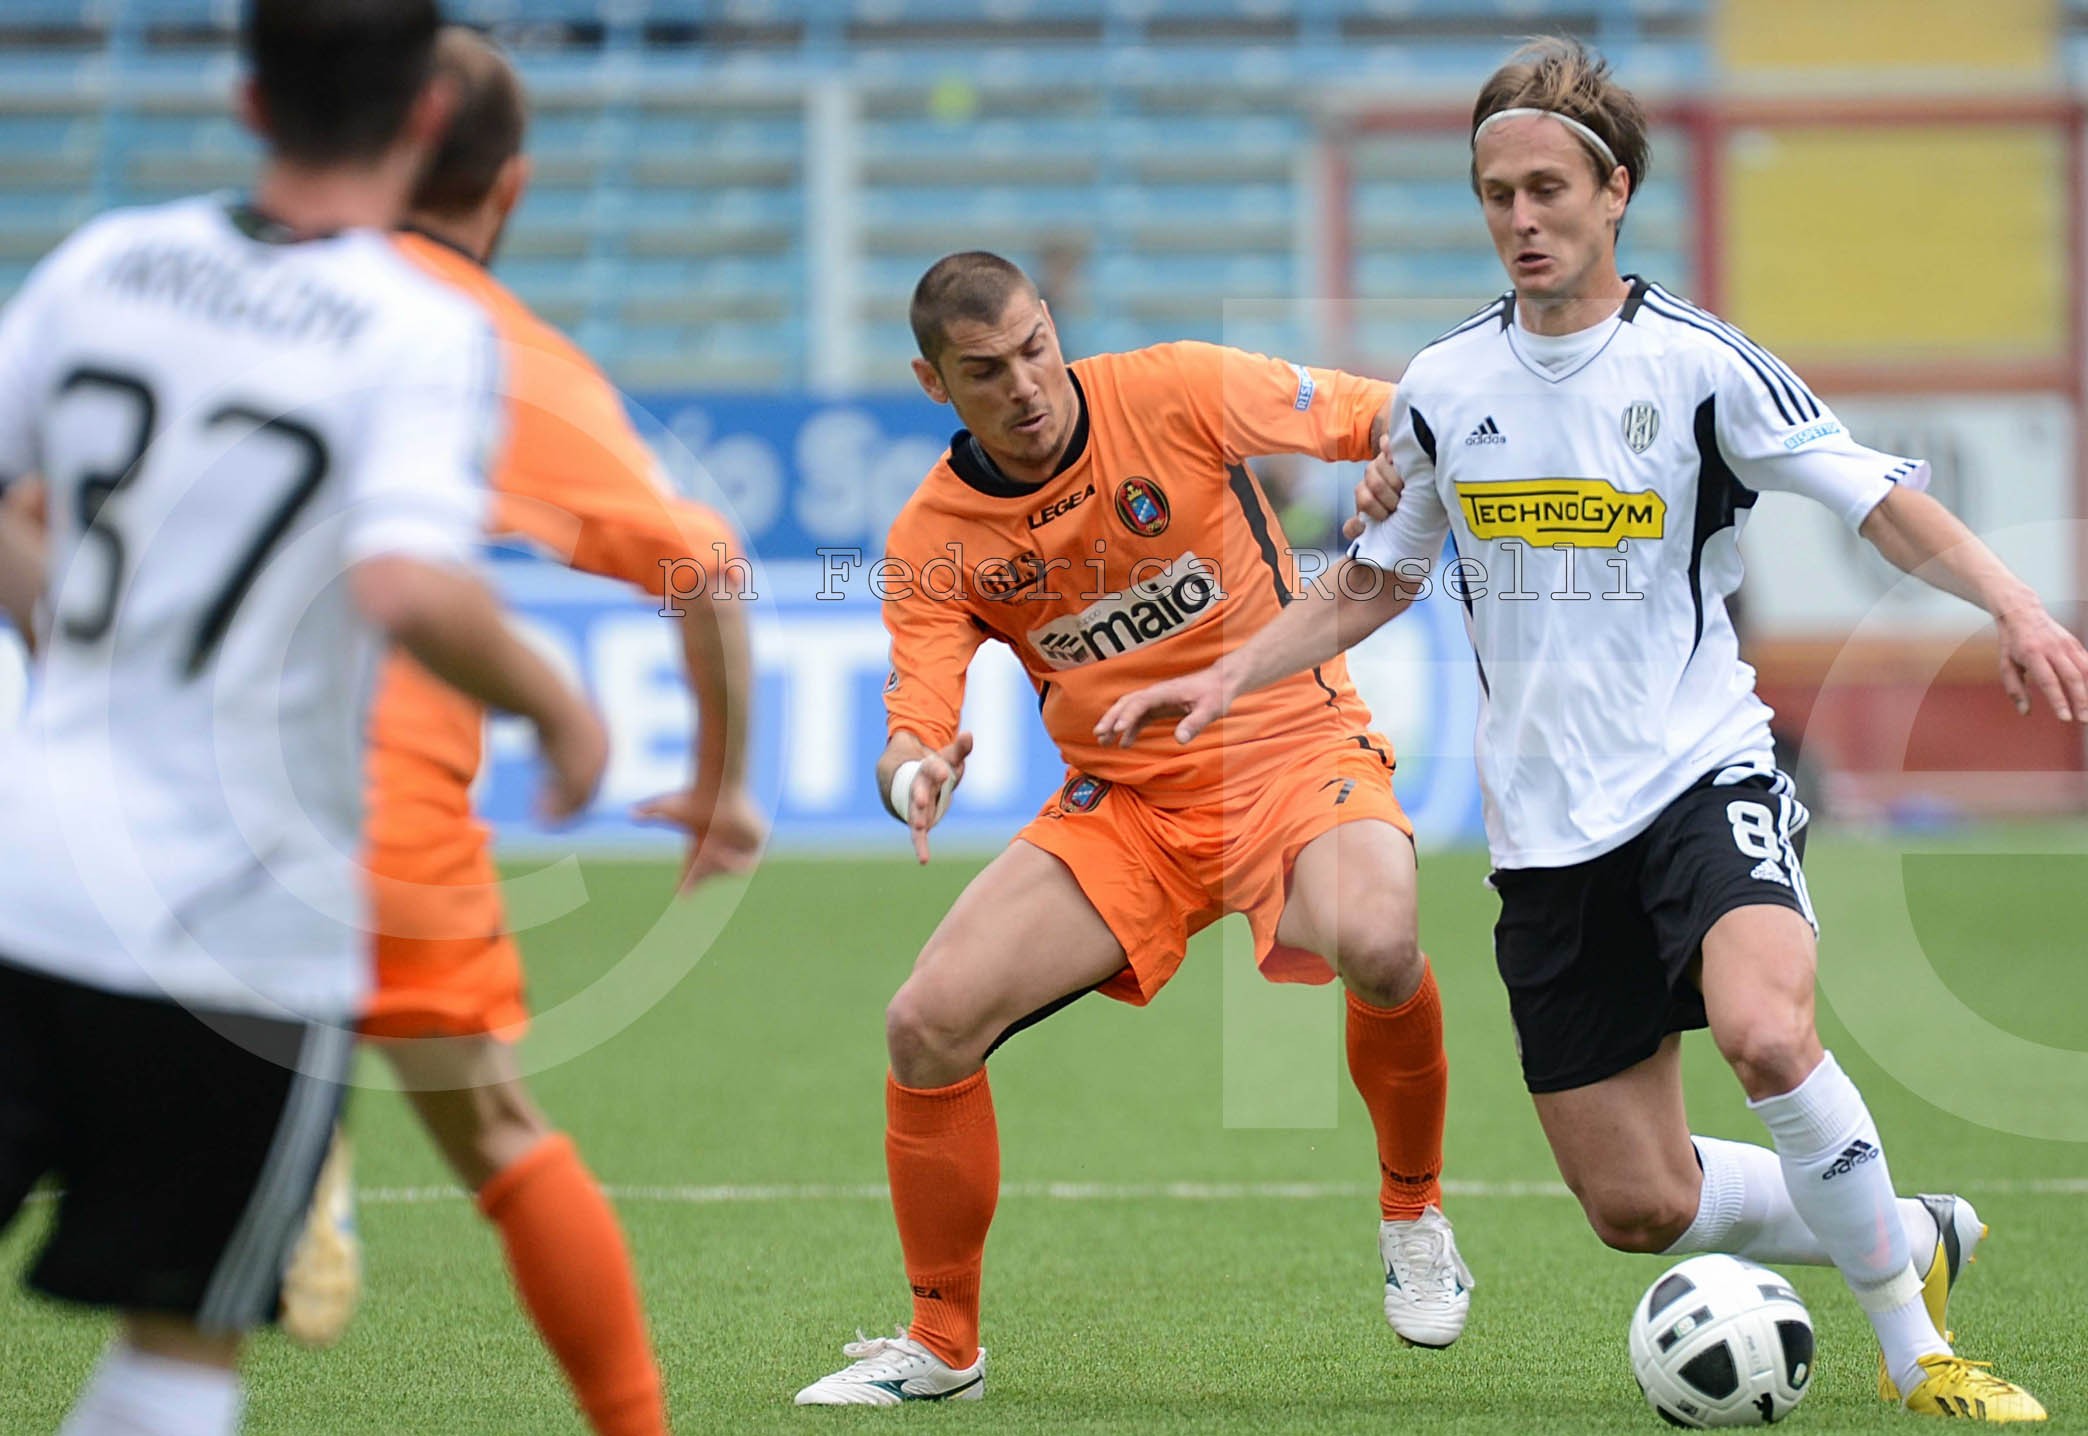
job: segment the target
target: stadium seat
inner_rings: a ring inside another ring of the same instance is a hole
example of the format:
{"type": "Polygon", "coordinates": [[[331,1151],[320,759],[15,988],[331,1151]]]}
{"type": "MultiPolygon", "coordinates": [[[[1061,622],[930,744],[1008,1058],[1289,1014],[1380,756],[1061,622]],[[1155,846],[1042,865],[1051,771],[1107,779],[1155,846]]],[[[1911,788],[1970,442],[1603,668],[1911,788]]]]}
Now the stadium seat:
{"type": "Polygon", "coordinates": [[[9,0],[8,4],[0,7],[0,36],[12,32],[29,32],[99,31],[105,25],[110,7],[106,0],[9,0]]]}
{"type": "MultiPolygon", "coordinates": [[[[502,252],[500,272],[555,322],[586,335],[626,383],[802,383],[809,375],[806,309],[816,225],[841,221],[852,231],[862,375],[882,388],[906,384],[905,300],[924,266],[959,244],[999,249],[1048,283],[1062,324],[1085,349],[1196,334],[1296,349],[1282,303],[1316,278],[1312,103],[1330,68],[1389,95],[1497,60],[1500,44],[1473,27],[1546,28],[1560,16],[1598,25],[1617,63],[1677,84],[1704,73],[1703,0],[454,0],[449,13],[510,38],[530,91],[536,181],[502,252]],[[855,123],[835,197],[818,162],[818,87],[839,76],[852,88],[855,123]]],[[[94,207],[239,186],[250,180],[256,148],[227,112],[239,0],[0,0],[0,283],[94,207]]],[[[1443,133],[1366,139],[1352,147],[1354,281],[1399,310],[1389,330],[1428,337],[1498,286],[1466,185],[1462,138],[1443,133]]],[[[1625,246],[1633,263],[1685,286],[1691,242],[1678,159],[1636,200],[1625,246]]],[[[2066,0],[2077,37],[2088,0],[2066,0]]]]}

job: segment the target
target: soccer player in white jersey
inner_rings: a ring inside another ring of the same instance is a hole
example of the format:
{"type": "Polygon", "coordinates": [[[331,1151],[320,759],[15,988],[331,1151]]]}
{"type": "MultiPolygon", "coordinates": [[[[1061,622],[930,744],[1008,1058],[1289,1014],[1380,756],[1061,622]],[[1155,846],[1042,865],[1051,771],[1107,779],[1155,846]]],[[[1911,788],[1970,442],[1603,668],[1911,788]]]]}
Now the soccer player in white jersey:
{"type": "Polygon", "coordinates": [[[124,1313],[121,1331],[64,1424],[64,1436],[226,1436],[239,1425],[241,1337],[275,1310],[277,1283],[334,1120],[369,962],[359,870],[362,721],[370,670],[387,636],[458,688],[534,721],[551,769],[545,811],[573,813],[598,782],[607,744],[587,704],[518,638],[468,567],[484,527],[482,475],[497,384],[490,327],[477,309],[403,262],[388,235],[447,117],[446,88],[432,78],[435,0],[254,0],[243,35],[254,72],[245,100],[270,153],[249,204],[207,198],[112,214],[85,227],[42,263],[0,319],[0,480],[38,474],[47,486],[52,533],[34,695],[21,729],[0,742],[0,1225],[46,1173],[62,1179],[54,1226],[29,1276],[44,1293],[124,1313]]]}
{"type": "Polygon", "coordinates": [[[1820,1045],[1813,1017],[1816,930],[1800,863],[1805,811],[1772,760],[1769,725],[1724,606],[1742,577],[1736,535],[1760,489],[1799,492],[1829,506],[1893,563],[1995,615],[2007,689],[2023,712],[2038,691],[2064,719],[2088,719],[2088,653],[1963,525],[1924,492],[1927,464],[1865,449],[1787,367],[1719,319],[1615,267],[1615,237],[1648,162],[1639,106],[1579,44],[1553,39],[1520,50],[1484,86],[1472,118],[1473,183],[1513,291],[1416,356],[1400,385],[1387,452],[1364,481],[1379,512],[1331,583],[1204,672],[1127,695],[1103,718],[1098,734],[1131,743],[1147,717],[1183,714],[1174,739],[1185,743],[1244,693],[1334,656],[1407,608],[1450,537],[1458,559],[1441,577],[1464,602],[1485,696],[1477,754],[1501,913],[1495,936],[1526,1080],[1561,1172],[1605,1243],[1633,1252],[1710,1252],[1839,1267],[1882,1344],[1881,1393],[1913,1412],[1999,1421],[2043,1419],[2032,1395],[1953,1353],[1941,1329],[1950,1281],[1985,1230],[1962,1198],[1895,1198],[1881,1139],[1857,1089],[1820,1045]],[[1678,1033],[1708,1025],[1775,1148],[1691,1136],[1684,1111],[1678,1033]]]}

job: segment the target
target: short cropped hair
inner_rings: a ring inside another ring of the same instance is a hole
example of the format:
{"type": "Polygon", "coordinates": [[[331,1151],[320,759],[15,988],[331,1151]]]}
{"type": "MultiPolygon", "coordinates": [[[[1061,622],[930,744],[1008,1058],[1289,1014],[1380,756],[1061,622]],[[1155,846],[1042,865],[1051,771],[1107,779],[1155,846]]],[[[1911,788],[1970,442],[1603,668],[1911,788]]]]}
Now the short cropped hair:
{"type": "Polygon", "coordinates": [[[248,0],[242,27],[242,49],[251,67],[269,130],[271,151],[283,158],[306,164],[356,163],[377,159],[396,141],[410,111],[428,81],[440,18],[436,0],[248,0]]]}
{"type": "MultiPolygon", "coordinates": [[[[1549,37],[1530,41],[1514,52],[1483,86],[1474,107],[1470,130],[1474,138],[1481,123],[1499,111],[1522,108],[1545,110],[1571,117],[1601,137],[1628,173],[1628,199],[1638,194],[1650,164],[1647,118],[1637,99],[1613,79],[1607,62],[1573,38],[1549,37]]],[[[1612,170],[1584,139],[1579,142],[1602,184],[1608,181],[1612,170]]],[[[1477,188],[1476,157],[1473,162],[1472,183],[1477,188]]]]}
{"type": "Polygon", "coordinates": [[[908,315],[920,354],[932,365],[937,363],[947,338],[947,325],[955,319],[966,319],[989,324],[1000,320],[1013,296],[1023,293],[1034,299],[1039,291],[1020,267],[1000,256],[986,251],[967,251],[946,255],[927,270],[914,290],[908,315]]]}
{"type": "Polygon", "coordinates": [[[471,213],[486,199],[503,167],[522,150],[527,122],[527,106],[520,80],[504,52],[491,40],[466,26],[445,25],[435,46],[435,66],[454,86],[456,98],[450,129],[417,186],[411,204],[414,210],[454,216],[471,213]]]}

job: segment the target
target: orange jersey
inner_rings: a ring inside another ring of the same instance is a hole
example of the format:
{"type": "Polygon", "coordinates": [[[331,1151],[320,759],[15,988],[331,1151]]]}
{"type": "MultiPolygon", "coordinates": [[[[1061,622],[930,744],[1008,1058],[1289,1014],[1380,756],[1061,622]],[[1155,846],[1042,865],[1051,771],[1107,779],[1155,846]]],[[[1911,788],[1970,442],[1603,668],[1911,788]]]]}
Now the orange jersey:
{"type": "MultiPolygon", "coordinates": [[[[672,495],[655,479],[656,460],[632,425],[613,386],[589,359],[468,256],[428,237],[407,232],[396,241],[410,261],[476,300],[492,321],[502,349],[507,420],[503,446],[492,468],[494,531],[537,544],[574,569],[623,580],[656,595],[664,593],[668,563],[692,559],[714,574],[740,552],[734,534],[715,512],[672,495]]],[[[409,849],[430,843],[429,820],[470,821],[469,789],[480,765],[484,711],[474,702],[435,681],[401,654],[389,659],[372,716],[367,821],[373,848],[409,849]]]]}
{"type": "Polygon", "coordinates": [[[1273,770],[1302,738],[1365,734],[1371,719],[1339,659],[1249,695],[1187,748],[1175,744],[1169,723],[1154,724],[1128,750],[1097,745],[1092,728],[1114,699],[1145,684],[1205,667],[1270,622],[1296,589],[1296,564],[1247,458],[1286,451],[1351,462],[1372,457],[1371,428],[1393,393],[1389,384],[1202,343],[1182,342],[1072,362],[1083,413],[1060,472],[1035,489],[1010,484],[962,431],[895,520],[881,576],[894,670],[887,684],[888,732],[907,730],[934,747],[949,743],[957,730],[968,666],[981,643],[994,638],[1014,649],[1038,691],[1043,720],[1069,766],[1165,803],[1198,801],[1225,782],[1273,770]]]}

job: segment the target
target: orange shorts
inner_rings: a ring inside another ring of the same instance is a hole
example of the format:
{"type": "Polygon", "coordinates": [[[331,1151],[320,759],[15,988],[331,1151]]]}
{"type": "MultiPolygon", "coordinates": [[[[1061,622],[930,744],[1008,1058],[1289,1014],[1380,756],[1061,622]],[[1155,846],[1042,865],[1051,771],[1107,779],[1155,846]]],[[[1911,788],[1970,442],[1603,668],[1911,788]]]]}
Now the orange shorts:
{"type": "Polygon", "coordinates": [[[362,1033],[373,1038],[416,1038],[492,1034],[514,1041],[526,1030],[528,1019],[519,949],[506,931],[499,881],[485,828],[469,818],[426,828],[411,848],[377,845],[366,855],[373,880],[375,984],[361,1023],[362,1033]]]}
{"type": "Polygon", "coordinates": [[[1062,789],[1017,836],[1063,860],[1127,953],[1127,966],[1098,990],[1138,1006],[1149,1001],[1181,966],[1190,937],[1231,912],[1245,913],[1250,923],[1261,973],[1273,981],[1327,983],[1335,973],[1320,955],[1277,945],[1276,936],[1296,856],[1312,840],[1346,822],[1380,819],[1412,837],[1412,823],[1394,796],[1391,748],[1380,735],[1370,733],[1301,745],[1294,759],[1251,788],[1213,794],[1212,801],[1177,807],[1159,807],[1135,791],[1073,771],[1062,789]]]}

